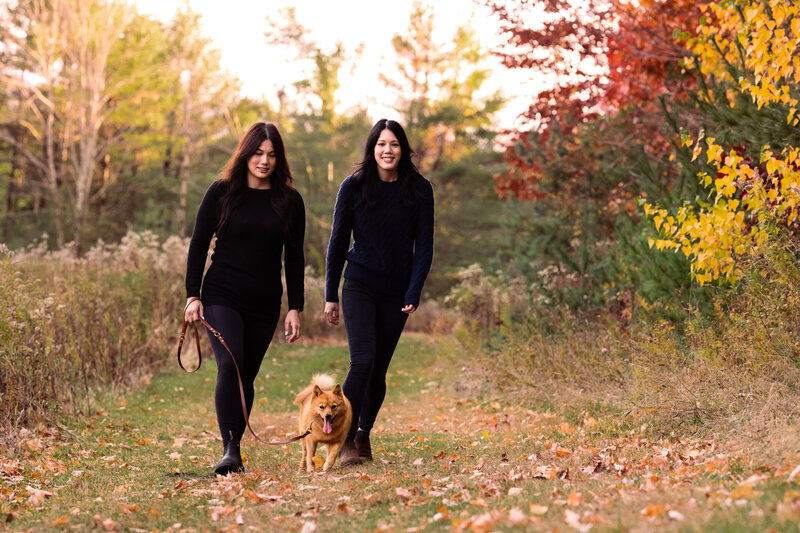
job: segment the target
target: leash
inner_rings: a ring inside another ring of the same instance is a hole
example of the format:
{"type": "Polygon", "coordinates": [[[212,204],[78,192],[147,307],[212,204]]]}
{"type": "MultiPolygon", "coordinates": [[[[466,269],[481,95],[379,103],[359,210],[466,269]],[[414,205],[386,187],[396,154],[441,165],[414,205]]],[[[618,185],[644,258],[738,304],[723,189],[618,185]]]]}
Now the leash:
{"type": "MultiPolygon", "coordinates": [[[[244,390],[238,365],[232,352],[220,333],[209,324],[206,320],[201,318],[200,320],[205,327],[216,337],[229,354],[236,370],[240,394],[240,398],[246,425],[255,439],[260,442],[267,445],[282,445],[297,441],[308,435],[311,431],[313,420],[310,422],[308,427],[303,434],[283,441],[266,441],[260,438],[251,427],[247,411],[244,390]]],[[[181,352],[187,329],[190,324],[184,320],[177,351],[177,358],[180,368],[186,372],[191,373],[196,372],[200,367],[202,363],[202,359],[200,347],[200,336],[198,330],[199,328],[195,322],[191,324],[194,328],[198,357],[198,366],[193,370],[187,370],[182,363],[181,356],[181,352]]]]}

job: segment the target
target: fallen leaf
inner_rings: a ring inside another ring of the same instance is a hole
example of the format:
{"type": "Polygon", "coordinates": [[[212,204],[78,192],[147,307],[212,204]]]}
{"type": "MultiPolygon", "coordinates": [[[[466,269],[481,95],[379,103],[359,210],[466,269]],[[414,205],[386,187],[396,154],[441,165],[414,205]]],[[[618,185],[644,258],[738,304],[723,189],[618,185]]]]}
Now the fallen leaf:
{"type": "Polygon", "coordinates": [[[678,521],[682,521],[685,519],[684,515],[680,512],[676,510],[669,510],[667,514],[668,518],[672,520],[678,521]]]}
{"type": "Polygon", "coordinates": [[[565,522],[571,527],[582,533],[588,532],[592,527],[592,525],[583,523],[580,520],[579,514],[571,510],[567,509],[564,515],[565,522]]]}
{"type": "Polygon", "coordinates": [[[521,487],[512,487],[508,489],[508,495],[511,496],[515,496],[520,494],[524,491],[521,487]]]}
{"type": "Polygon", "coordinates": [[[653,517],[664,516],[667,512],[667,508],[665,504],[651,504],[646,507],[639,512],[643,516],[652,518],[653,517]]]}
{"type": "Polygon", "coordinates": [[[54,492],[37,489],[30,486],[26,486],[26,490],[30,496],[27,501],[27,504],[33,506],[37,505],[42,502],[48,497],[54,496],[54,492]]]}
{"type": "Polygon", "coordinates": [[[732,490],[730,494],[730,498],[734,500],[747,499],[752,499],[758,496],[759,492],[753,489],[752,485],[746,484],[748,485],[742,485],[732,490]]]}
{"type": "Polygon", "coordinates": [[[569,506],[574,507],[581,505],[583,502],[583,498],[581,494],[573,491],[569,495],[567,501],[569,506]]]}
{"type": "Polygon", "coordinates": [[[519,526],[526,525],[529,519],[521,509],[517,508],[512,508],[509,512],[507,523],[507,525],[512,526],[519,526]]]}
{"type": "Polygon", "coordinates": [[[398,487],[395,492],[400,497],[405,499],[409,499],[413,497],[413,493],[410,490],[403,487],[398,487]]]}
{"type": "Polygon", "coordinates": [[[534,515],[539,516],[546,514],[548,510],[548,506],[546,506],[538,504],[530,504],[529,509],[530,513],[534,515]]]}
{"type": "Polygon", "coordinates": [[[469,530],[478,533],[485,533],[493,530],[497,522],[497,521],[493,513],[489,512],[471,518],[466,525],[469,530]]]}
{"type": "Polygon", "coordinates": [[[119,528],[117,524],[113,519],[104,519],[97,514],[92,517],[95,523],[101,526],[108,531],[115,531],[119,528]]]}
{"type": "Polygon", "coordinates": [[[52,525],[55,527],[62,527],[68,525],[70,522],[70,518],[68,514],[65,514],[60,516],[52,521],[52,525]]]}

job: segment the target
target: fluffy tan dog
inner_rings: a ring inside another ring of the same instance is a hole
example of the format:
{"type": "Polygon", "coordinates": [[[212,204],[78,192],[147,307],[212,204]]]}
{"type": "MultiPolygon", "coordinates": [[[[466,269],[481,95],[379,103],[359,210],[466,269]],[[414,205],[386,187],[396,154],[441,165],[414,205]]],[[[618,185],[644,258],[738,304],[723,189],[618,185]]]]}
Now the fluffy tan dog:
{"type": "Polygon", "coordinates": [[[302,439],[302,456],[300,468],[305,468],[309,472],[313,472],[315,467],[313,460],[318,443],[326,446],[327,454],[323,467],[323,471],[328,471],[335,461],[344,442],[351,424],[352,416],[350,403],[344,395],[341,386],[330,376],[326,374],[317,374],[312,377],[311,383],[295,397],[294,402],[300,405],[298,424],[300,431],[304,433],[311,423],[311,432],[302,439]]]}

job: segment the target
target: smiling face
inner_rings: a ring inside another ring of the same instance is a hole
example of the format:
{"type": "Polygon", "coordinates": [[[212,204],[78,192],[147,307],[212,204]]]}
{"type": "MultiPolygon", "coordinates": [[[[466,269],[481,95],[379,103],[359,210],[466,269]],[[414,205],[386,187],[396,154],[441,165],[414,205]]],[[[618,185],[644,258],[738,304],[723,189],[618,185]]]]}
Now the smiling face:
{"type": "Polygon", "coordinates": [[[248,158],[247,165],[247,179],[249,188],[262,189],[266,189],[270,188],[270,182],[269,178],[274,171],[276,166],[276,156],[272,141],[267,139],[262,142],[254,154],[248,158]]]}
{"type": "Polygon", "coordinates": [[[381,133],[375,146],[374,153],[378,168],[378,173],[381,180],[388,181],[393,181],[397,179],[397,172],[401,154],[401,149],[399,141],[393,132],[388,129],[384,129],[381,133]]]}

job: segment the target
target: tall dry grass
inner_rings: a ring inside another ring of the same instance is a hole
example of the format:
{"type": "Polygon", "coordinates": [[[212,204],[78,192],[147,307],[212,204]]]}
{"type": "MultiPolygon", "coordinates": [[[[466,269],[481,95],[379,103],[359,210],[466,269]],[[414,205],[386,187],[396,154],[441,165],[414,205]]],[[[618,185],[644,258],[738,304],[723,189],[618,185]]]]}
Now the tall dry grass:
{"type": "Polygon", "coordinates": [[[785,254],[765,254],[751,263],[749,276],[733,290],[720,292],[716,300],[717,314],[712,319],[687,310],[683,323],[655,322],[632,323],[602,309],[583,314],[542,304],[520,282],[486,274],[476,267],[467,270],[448,300],[459,321],[456,332],[470,356],[464,359],[496,390],[524,391],[524,397],[562,406],[609,401],[627,411],[637,410],[663,431],[679,427],[748,428],[754,431],[773,421],[800,417],[800,274],[785,254]]]}
{"type": "MultiPolygon", "coordinates": [[[[99,243],[79,259],[71,247],[48,252],[44,239],[16,252],[0,244],[0,428],[32,423],[55,412],[78,413],[91,410],[93,398],[103,389],[134,385],[164,364],[172,364],[181,324],[184,296],[184,276],[188,239],[172,237],[162,241],[154,233],[128,233],[118,244],[99,243]]],[[[324,280],[308,266],[305,273],[305,310],[301,317],[303,342],[346,342],[344,327],[329,326],[324,316],[324,280]]],[[[441,331],[447,324],[446,314],[436,302],[424,302],[419,312],[412,315],[407,327],[409,331],[441,331]]],[[[187,364],[191,365],[193,343],[190,338],[184,347],[187,364]]],[[[275,342],[282,342],[283,324],[276,329],[275,342]]],[[[212,353],[203,334],[202,348],[207,357],[212,353]]]]}
{"type": "Polygon", "coordinates": [[[13,253],[4,247],[0,251],[0,426],[26,424],[55,410],[78,412],[87,411],[99,388],[135,383],[163,361],[176,336],[176,310],[183,298],[183,276],[188,241],[174,237],[161,241],[152,233],[128,233],[119,244],[98,243],[85,256],[77,258],[71,248],[47,252],[44,241],[13,253]]]}

